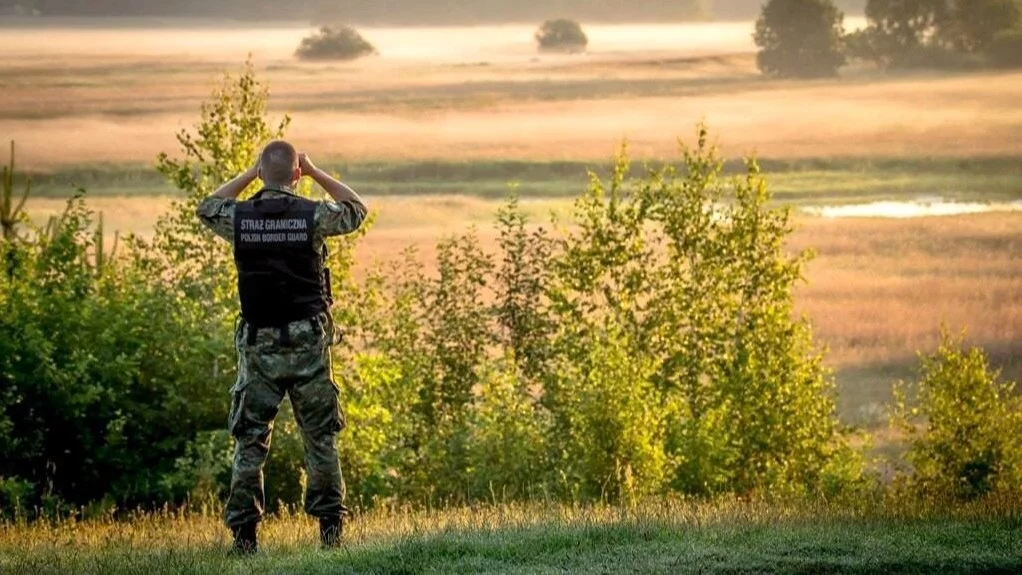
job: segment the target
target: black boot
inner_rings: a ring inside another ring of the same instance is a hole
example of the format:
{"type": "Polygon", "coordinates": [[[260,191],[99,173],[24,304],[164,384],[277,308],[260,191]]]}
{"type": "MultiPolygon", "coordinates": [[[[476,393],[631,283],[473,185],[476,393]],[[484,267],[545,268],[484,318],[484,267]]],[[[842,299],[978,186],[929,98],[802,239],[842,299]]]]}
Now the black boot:
{"type": "Polygon", "coordinates": [[[320,518],[320,536],[323,549],[333,549],[339,546],[341,537],[343,533],[343,517],[339,516],[338,517],[320,518]]]}
{"type": "Polygon", "coordinates": [[[237,555],[250,555],[254,554],[258,551],[257,536],[257,527],[258,523],[254,522],[232,528],[232,532],[234,539],[234,543],[232,549],[232,554],[237,555]]]}

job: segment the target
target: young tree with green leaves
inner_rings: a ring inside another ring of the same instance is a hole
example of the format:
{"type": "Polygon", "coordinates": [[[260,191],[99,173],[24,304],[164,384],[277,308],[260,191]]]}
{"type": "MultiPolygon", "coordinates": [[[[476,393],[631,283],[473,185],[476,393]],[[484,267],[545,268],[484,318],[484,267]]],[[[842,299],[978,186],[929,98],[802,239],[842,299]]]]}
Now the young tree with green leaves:
{"type": "Polygon", "coordinates": [[[985,353],[977,347],[966,347],[963,337],[957,337],[944,330],[938,348],[934,353],[920,355],[919,377],[913,382],[900,384],[895,391],[895,424],[910,437],[907,458],[912,467],[907,483],[919,495],[938,498],[975,499],[994,492],[1017,492],[1022,481],[1022,448],[1017,440],[1022,430],[1022,402],[1015,392],[1015,383],[1001,380],[999,372],[992,368],[985,353]]]}

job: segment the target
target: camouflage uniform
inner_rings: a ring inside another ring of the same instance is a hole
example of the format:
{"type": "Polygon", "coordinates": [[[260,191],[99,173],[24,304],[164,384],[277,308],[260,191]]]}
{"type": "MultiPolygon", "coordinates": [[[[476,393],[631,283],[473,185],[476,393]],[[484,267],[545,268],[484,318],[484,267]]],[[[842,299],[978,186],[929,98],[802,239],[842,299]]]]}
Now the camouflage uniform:
{"type": "MultiPolygon", "coordinates": [[[[330,352],[334,331],[329,313],[288,324],[288,342],[282,344],[280,329],[260,328],[253,339],[245,322],[240,321],[234,337],[239,359],[237,382],[231,391],[229,429],[236,440],[231,489],[225,512],[225,522],[232,528],[259,521],[264,513],[263,467],[269,450],[274,418],[286,392],[290,397],[296,421],[301,431],[306,454],[307,482],[305,512],[319,518],[339,517],[343,511],[344,485],[339,464],[336,437],[344,425],[338,399],[338,389],[332,380],[330,352]]],[[[314,246],[322,254],[325,238],[354,232],[367,216],[363,208],[349,203],[321,202],[317,207],[314,220],[314,246]]],[[[197,209],[200,219],[220,237],[233,243],[236,200],[209,197],[197,209]]]]}

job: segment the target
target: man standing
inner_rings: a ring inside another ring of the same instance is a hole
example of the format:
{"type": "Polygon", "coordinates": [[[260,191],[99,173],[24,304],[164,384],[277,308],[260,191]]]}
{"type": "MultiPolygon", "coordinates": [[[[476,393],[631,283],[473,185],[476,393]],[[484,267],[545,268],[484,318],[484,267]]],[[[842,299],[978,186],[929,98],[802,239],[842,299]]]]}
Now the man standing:
{"type": "Polygon", "coordinates": [[[325,238],[355,232],[368,214],[365,203],[352,189],[317,168],[288,142],[275,141],[265,147],[256,166],[228,182],[198,206],[198,217],[218,235],[232,243],[237,270],[242,319],[234,335],[239,358],[238,380],[231,392],[229,428],[236,441],[230,493],[224,518],[234,537],[234,551],[253,554],[257,549],[257,527],[264,512],[263,466],[268,453],[274,419],[284,395],[288,394],[303,438],[307,471],[306,512],[319,519],[322,546],[329,548],[337,546],[342,532],[344,487],[335,439],[344,425],[338,402],[338,390],[332,379],[330,352],[335,333],[330,313],[331,297],[325,238]],[[309,176],[327,192],[333,201],[317,202],[294,195],[295,186],[303,175],[309,176]],[[259,177],[266,186],[250,200],[238,202],[237,196],[259,177]]]}

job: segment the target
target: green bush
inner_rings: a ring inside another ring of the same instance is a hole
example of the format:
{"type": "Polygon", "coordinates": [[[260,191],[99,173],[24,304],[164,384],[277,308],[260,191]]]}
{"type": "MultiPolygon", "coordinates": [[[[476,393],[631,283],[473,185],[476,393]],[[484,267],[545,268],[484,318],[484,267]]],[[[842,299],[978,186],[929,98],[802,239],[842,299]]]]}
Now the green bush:
{"type": "Polygon", "coordinates": [[[157,505],[220,493],[220,489],[198,483],[214,465],[201,461],[209,434],[225,427],[227,404],[225,394],[234,376],[234,279],[229,250],[211,240],[194,217],[195,205],[217,185],[252,162],[257,144],[279,133],[264,124],[266,94],[248,68],[238,79],[228,78],[202,110],[203,118],[194,133],[182,132],[178,138],[185,156],[179,161],[161,155],[158,166],[182,192],[182,197],[158,223],[153,241],[128,237],[118,251],[104,244],[104,230],[80,195],[69,201],[66,212],[43,229],[22,222],[18,234],[0,242],[0,260],[10,263],[0,279],[0,389],[0,458],[5,478],[33,485],[29,508],[46,503],[80,505],[107,499],[120,506],[157,505]]]}
{"type": "Polygon", "coordinates": [[[987,55],[992,65],[1002,68],[1015,68],[1022,67],[1022,28],[1019,29],[1007,30],[1000,32],[995,35],[991,44],[987,49],[987,55]]]}
{"type": "Polygon", "coordinates": [[[556,52],[577,53],[584,52],[588,45],[588,38],[580,24],[574,20],[566,19],[557,19],[544,22],[534,35],[541,52],[556,52]]]}
{"type": "Polygon", "coordinates": [[[303,39],[295,54],[297,58],[304,60],[352,60],[367,56],[377,54],[376,49],[356,30],[349,26],[322,26],[317,33],[303,39]]]}
{"type": "Polygon", "coordinates": [[[762,13],[756,24],[754,39],[760,50],[757,56],[757,63],[760,70],[769,76],[813,78],[835,76],[841,66],[845,65],[845,58],[842,48],[843,26],[843,15],[830,0],[769,0],[763,7],[762,13]]]}
{"type": "Polygon", "coordinates": [[[920,495],[941,498],[972,499],[999,491],[1010,491],[1018,488],[1022,481],[1022,448],[1017,440],[1022,430],[1022,402],[1014,392],[1015,384],[1001,381],[998,373],[990,368],[986,355],[978,348],[965,348],[963,340],[944,331],[937,352],[922,356],[918,380],[910,384],[900,384],[896,390],[895,423],[911,437],[907,460],[913,467],[907,483],[920,495]]]}
{"type": "Polygon", "coordinates": [[[833,388],[805,323],[793,319],[792,293],[806,255],[788,256],[783,243],[791,230],[789,212],[768,207],[769,195],[753,164],[748,177],[734,184],[723,179],[721,162],[701,131],[699,147],[688,149],[680,163],[631,178],[623,157],[610,181],[595,180],[578,201],[570,230],[551,234],[527,221],[513,198],[498,214],[500,245],[496,254],[482,251],[473,233],[440,241],[435,275],[427,275],[413,256],[371,274],[362,287],[346,290],[348,305],[361,309],[355,348],[374,353],[353,352],[354,372],[340,378],[351,403],[352,444],[344,449],[355,500],[471,501],[550,494],[566,500],[625,499],[672,491],[694,494],[773,492],[830,493],[852,486],[861,476],[860,460],[843,442],[834,411],[833,388]]]}

